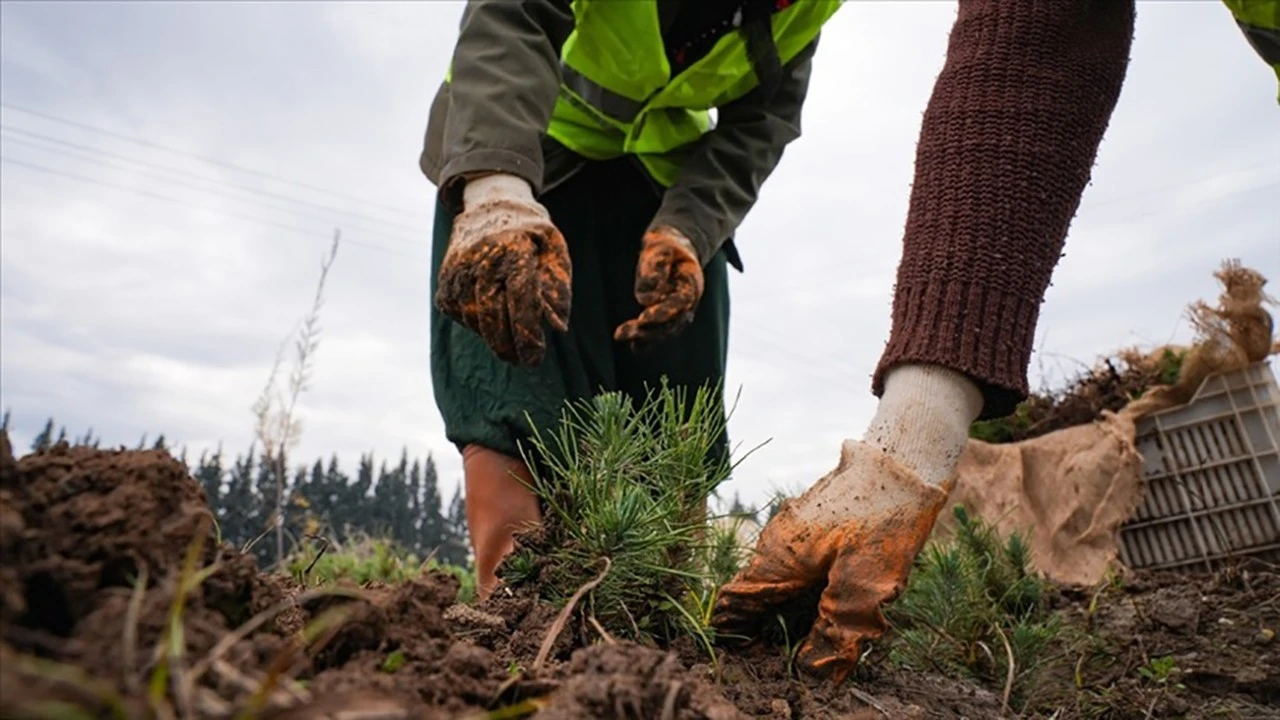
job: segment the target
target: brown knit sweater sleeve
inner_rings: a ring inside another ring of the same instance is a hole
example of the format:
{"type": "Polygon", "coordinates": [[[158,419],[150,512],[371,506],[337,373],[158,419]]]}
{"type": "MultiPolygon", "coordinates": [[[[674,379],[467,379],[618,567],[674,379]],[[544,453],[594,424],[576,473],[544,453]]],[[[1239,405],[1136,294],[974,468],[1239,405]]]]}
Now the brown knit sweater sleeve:
{"type": "Polygon", "coordinates": [[[873,377],[872,392],[882,395],[885,372],[900,363],[934,363],[963,372],[979,383],[986,397],[982,418],[1005,416],[1028,394],[1027,373],[1040,307],[1125,77],[1134,23],[1134,0],[960,0],[946,59],[923,118],[903,250],[896,281],[890,339],[873,377]]]}

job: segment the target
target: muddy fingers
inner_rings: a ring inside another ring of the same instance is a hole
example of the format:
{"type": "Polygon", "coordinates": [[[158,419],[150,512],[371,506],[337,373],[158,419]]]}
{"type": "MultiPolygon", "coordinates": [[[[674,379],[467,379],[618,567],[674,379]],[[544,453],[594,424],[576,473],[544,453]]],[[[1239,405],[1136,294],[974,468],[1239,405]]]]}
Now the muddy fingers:
{"type": "Polygon", "coordinates": [[[840,681],[856,666],[864,642],[881,637],[887,625],[881,607],[897,598],[904,588],[913,563],[927,539],[949,492],[926,484],[882,452],[866,444],[846,441],[837,467],[772,519],[763,532],[751,563],[722,589],[712,624],[722,633],[753,635],[767,616],[808,595],[805,591],[826,584],[817,606],[817,619],[796,656],[801,668],[840,681]]]}

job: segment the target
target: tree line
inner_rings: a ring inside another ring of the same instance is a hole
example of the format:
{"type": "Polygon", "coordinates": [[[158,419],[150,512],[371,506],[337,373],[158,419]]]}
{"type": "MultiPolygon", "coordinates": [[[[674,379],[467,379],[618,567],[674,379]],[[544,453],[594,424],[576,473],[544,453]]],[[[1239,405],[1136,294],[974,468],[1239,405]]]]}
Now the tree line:
{"type": "MultiPolygon", "coordinates": [[[[470,565],[464,496],[459,486],[446,504],[441,495],[437,468],[433,457],[411,458],[404,449],[396,463],[378,462],[372,453],[360,455],[354,477],[341,468],[336,455],[295,466],[284,487],[285,533],[294,546],[322,538],[341,543],[364,537],[390,541],[400,550],[462,567],[470,565]]],[[[185,447],[173,450],[162,433],[151,440],[145,434],[135,448],[167,451],[187,466],[204,490],[209,505],[216,517],[223,540],[253,552],[263,568],[278,562],[275,547],[269,536],[275,527],[275,464],[264,461],[257,444],[231,458],[221,449],[203,452],[193,464],[185,447]]],[[[90,431],[72,437],[50,417],[29,448],[36,453],[64,441],[73,447],[99,447],[102,440],[90,431]]],[[[777,512],[776,503],[763,510],[742,503],[736,491],[727,505],[726,514],[767,521],[777,512]]],[[[0,419],[0,430],[9,430],[9,412],[0,419]]]]}
{"type": "MultiPolygon", "coordinates": [[[[437,468],[433,457],[411,458],[405,449],[397,462],[377,461],[372,453],[360,456],[354,475],[348,474],[340,465],[336,455],[295,467],[285,485],[284,529],[295,545],[322,537],[340,543],[363,536],[388,540],[404,551],[461,566],[469,565],[464,498],[459,487],[446,505],[440,492],[437,468]]],[[[250,546],[263,568],[277,561],[274,543],[266,538],[275,527],[276,476],[273,463],[264,462],[256,445],[231,458],[221,449],[203,452],[194,463],[188,461],[186,448],[174,451],[161,434],[151,441],[144,435],[136,448],[168,451],[189,467],[194,479],[199,482],[217,519],[222,539],[239,547],[250,546]]],[[[81,436],[68,436],[65,427],[58,428],[51,417],[30,445],[34,453],[64,441],[73,446],[99,447],[101,440],[90,431],[81,436]]],[[[7,430],[9,417],[6,411],[0,429],[7,430]]]]}

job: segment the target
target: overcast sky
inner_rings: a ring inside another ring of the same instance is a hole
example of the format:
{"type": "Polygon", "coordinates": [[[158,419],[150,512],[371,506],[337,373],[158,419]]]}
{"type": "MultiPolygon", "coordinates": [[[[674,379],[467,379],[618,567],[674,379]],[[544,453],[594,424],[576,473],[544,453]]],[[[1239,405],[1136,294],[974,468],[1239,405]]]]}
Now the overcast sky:
{"type": "MultiPolygon", "coordinates": [[[[458,453],[445,440],[432,396],[428,362],[428,284],[432,187],[416,168],[427,111],[450,55],[462,2],[74,3],[5,1],[2,6],[3,147],[0,405],[11,410],[15,446],[25,448],[50,414],[75,434],[91,427],[110,445],[162,432],[194,453],[222,442],[233,454],[250,446],[253,404],[281,341],[307,309],[334,226],[345,238],[330,276],[312,390],[302,398],[300,461],[337,452],[351,471],[360,452],[435,454],[447,496],[461,475],[458,453]]],[[[729,385],[743,395],[730,429],[735,442],[769,444],[745,462],[730,486],[750,502],[764,502],[773,487],[805,487],[835,464],[841,439],[860,435],[875,409],[868,380],[884,343],[919,122],[944,54],[955,2],[849,2],[825,28],[804,118],[804,136],[791,147],[738,235],[747,273],[734,275],[729,385]]],[[[1280,118],[1275,77],[1246,43],[1221,1],[1141,2],[1128,79],[1042,313],[1033,383],[1124,345],[1186,341],[1185,304],[1219,292],[1211,273],[1225,257],[1238,257],[1273,279],[1280,277],[1280,118]]]]}

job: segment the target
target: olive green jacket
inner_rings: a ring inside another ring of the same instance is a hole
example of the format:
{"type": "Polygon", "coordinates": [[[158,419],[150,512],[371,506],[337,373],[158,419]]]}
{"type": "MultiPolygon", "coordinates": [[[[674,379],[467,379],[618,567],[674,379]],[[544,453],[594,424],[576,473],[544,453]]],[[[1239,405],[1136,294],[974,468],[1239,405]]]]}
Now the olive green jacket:
{"type": "MultiPolygon", "coordinates": [[[[453,56],[451,83],[442,83],[431,106],[420,165],[427,178],[440,189],[442,201],[456,209],[461,204],[461,180],[472,173],[499,171],[525,178],[538,194],[551,190],[587,162],[545,135],[560,85],[560,48],[575,26],[570,0],[467,0],[453,56]]],[[[666,225],[678,229],[693,242],[705,264],[723,245],[733,266],[743,269],[731,237],[756,201],[762,185],[780,161],[785,147],[801,134],[801,113],[809,82],[817,39],[784,67],[783,78],[773,98],[766,100],[758,89],[717,110],[717,125],[695,144],[675,184],[666,190],[651,227],[666,225]]],[[[658,0],[660,21],[665,29],[681,0],[658,0]]]]}

